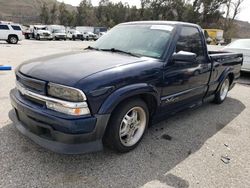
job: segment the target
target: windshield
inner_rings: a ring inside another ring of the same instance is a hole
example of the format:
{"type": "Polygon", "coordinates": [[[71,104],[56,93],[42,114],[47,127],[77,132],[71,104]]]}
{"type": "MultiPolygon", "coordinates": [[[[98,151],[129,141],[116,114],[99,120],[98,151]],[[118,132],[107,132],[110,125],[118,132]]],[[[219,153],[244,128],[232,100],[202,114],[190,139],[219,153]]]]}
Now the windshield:
{"type": "Polygon", "coordinates": [[[156,58],[161,58],[165,50],[166,45],[170,38],[171,33],[174,27],[169,25],[122,25],[116,27],[112,29],[105,35],[98,40],[93,46],[94,48],[103,49],[115,49],[124,51],[141,56],[144,56],[156,58]]]}
{"type": "Polygon", "coordinates": [[[54,33],[65,33],[65,30],[57,29],[59,30],[54,30],[54,33]]]}
{"type": "Polygon", "coordinates": [[[246,48],[249,48],[250,50],[250,39],[240,39],[238,40],[237,40],[228,45],[228,47],[233,48],[244,48],[242,49],[246,48]]]}

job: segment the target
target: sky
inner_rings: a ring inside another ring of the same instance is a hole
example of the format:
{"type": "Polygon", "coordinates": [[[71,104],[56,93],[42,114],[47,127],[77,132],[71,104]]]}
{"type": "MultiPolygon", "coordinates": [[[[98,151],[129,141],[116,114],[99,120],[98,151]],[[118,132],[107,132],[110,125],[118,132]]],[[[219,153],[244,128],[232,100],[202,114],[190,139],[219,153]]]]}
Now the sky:
{"type": "MultiPolygon", "coordinates": [[[[250,22],[250,0],[245,0],[241,7],[241,12],[238,16],[237,19],[244,21],[246,21],[250,22]]],[[[124,3],[126,2],[130,5],[137,5],[135,6],[140,7],[140,0],[112,0],[113,2],[117,2],[122,1],[124,3]]],[[[74,6],[80,5],[79,4],[81,0],[57,0],[62,2],[63,1],[68,4],[70,4],[74,6]]],[[[99,0],[93,0],[91,1],[94,6],[97,6],[99,2],[99,0]]]]}

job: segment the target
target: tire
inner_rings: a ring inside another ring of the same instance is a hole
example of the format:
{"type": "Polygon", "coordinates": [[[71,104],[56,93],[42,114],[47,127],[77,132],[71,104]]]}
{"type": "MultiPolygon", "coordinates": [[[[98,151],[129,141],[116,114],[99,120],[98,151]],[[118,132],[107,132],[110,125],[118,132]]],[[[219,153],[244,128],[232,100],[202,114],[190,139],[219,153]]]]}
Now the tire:
{"type": "Polygon", "coordinates": [[[75,36],[72,37],[73,41],[77,40],[76,39],[75,36]]]}
{"type": "Polygon", "coordinates": [[[220,104],[224,102],[226,100],[228,92],[229,92],[230,84],[230,80],[228,76],[222,83],[221,86],[215,95],[215,97],[214,101],[216,104],[220,104]]]}
{"type": "Polygon", "coordinates": [[[12,35],[8,37],[8,43],[13,44],[17,44],[18,42],[18,37],[14,35],[12,35]]]}
{"type": "Polygon", "coordinates": [[[118,152],[123,153],[128,152],[134,149],[140,142],[148,126],[149,119],[149,115],[148,108],[145,102],[139,98],[137,99],[131,99],[122,103],[115,109],[111,115],[111,119],[110,120],[103,139],[105,146],[109,147],[114,150],[118,152]]]}
{"type": "Polygon", "coordinates": [[[25,34],[25,39],[30,39],[29,36],[29,34],[25,34]]]}
{"type": "Polygon", "coordinates": [[[36,37],[36,40],[40,40],[40,36],[38,34],[36,37]]]}

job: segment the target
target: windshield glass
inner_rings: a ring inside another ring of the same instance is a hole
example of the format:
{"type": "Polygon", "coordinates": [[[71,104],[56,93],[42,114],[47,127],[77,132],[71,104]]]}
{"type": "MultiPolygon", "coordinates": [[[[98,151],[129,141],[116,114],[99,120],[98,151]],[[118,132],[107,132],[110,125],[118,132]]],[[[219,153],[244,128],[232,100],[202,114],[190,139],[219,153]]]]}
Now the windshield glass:
{"type": "Polygon", "coordinates": [[[166,45],[170,38],[171,33],[174,27],[169,25],[122,25],[116,27],[112,29],[105,35],[98,40],[93,46],[94,48],[103,49],[115,49],[124,51],[139,55],[140,56],[144,56],[156,58],[161,58],[165,50],[166,45]]]}
{"type": "Polygon", "coordinates": [[[54,33],[65,33],[65,30],[63,30],[57,29],[59,30],[54,30],[54,33]]]}
{"type": "Polygon", "coordinates": [[[249,48],[250,50],[250,39],[239,39],[241,40],[237,40],[228,45],[228,47],[233,48],[244,48],[242,49],[246,48],[249,48]]]}

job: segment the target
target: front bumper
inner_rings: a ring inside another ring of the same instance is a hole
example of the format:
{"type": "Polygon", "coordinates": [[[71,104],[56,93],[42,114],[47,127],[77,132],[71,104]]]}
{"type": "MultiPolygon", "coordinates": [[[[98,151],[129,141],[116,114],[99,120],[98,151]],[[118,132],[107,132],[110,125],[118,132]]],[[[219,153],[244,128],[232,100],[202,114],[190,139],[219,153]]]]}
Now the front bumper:
{"type": "Polygon", "coordinates": [[[10,94],[11,102],[14,110],[10,111],[9,116],[18,130],[23,134],[32,140],[39,145],[50,150],[54,152],[66,154],[76,154],[92,152],[102,150],[103,147],[102,142],[102,138],[104,134],[110,115],[97,115],[94,117],[70,118],[65,118],[56,116],[47,109],[40,109],[34,106],[35,105],[24,100],[16,89],[12,89],[10,94]]]}
{"type": "Polygon", "coordinates": [[[46,36],[48,35],[40,35],[40,39],[52,39],[52,36],[50,35],[46,36]]]}
{"type": "Polygon", "coordinates": [[[74,39],[83,40],[84,39],[83,35],[78,35],[74,36],[76,38],[74,39]]]}
{"type": "Polygon", "coordinates": [[[60,39],[58,40],[62,39],[66,39],[67,38],[66,35],[55,35],[55,39],[60,39]]]}

